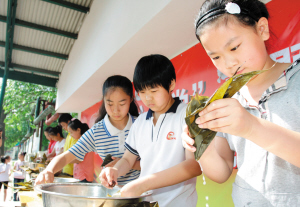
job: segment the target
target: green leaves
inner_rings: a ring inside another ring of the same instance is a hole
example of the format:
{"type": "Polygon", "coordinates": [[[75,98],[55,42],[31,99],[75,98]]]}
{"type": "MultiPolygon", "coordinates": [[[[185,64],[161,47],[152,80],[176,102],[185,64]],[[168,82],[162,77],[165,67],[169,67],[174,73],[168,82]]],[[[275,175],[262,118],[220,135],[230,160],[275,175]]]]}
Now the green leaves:
{"type": "Polygon", "coordinates": [[[222,85],[210,98],[206,96],[200,96],[196,94],[189,103],[186,110],[186,116],[185,120],[188,127],[190,136],[196,140],[194,146],[196,147],[195,158],[198,161],[215,136],[217,132],[207,129],[203,129],[199,128],[195,121],[199,117],[199,113],[207,107],[211,103],[216,100],[226,98],[230,98],[246,84],[253,76],[258,75],[266,71],[262,70],[260,71],[253,71],[248,73],[236,75],[230,78],[225,82],[222,85]]]}
{"type": "Polygon", "coordinates": [[[30,83],[22,82],[18,81],[8,80],[5,95],[3,108],[5,112],[6,116],[5,121],[5,135],[7,139],[5,144],[6,148],[10,148],[14,146],[22,139],[27,132],[29,122],[32,128],[36,127],[32,125],[33,118],[30,114],[36,102],[37,97],[41,96],[41,99],[46,100],[52,101],[56,96],[57,88],[48,87],[30,83]]]}

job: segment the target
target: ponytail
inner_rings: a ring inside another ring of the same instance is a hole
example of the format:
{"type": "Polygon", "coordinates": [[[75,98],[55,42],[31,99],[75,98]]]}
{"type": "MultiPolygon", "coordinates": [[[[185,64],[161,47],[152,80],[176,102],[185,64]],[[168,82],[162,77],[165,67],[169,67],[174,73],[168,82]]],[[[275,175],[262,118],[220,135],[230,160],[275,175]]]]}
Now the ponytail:
{"type": "Polygon", "coordinates": [[[20,152],[19,154],[23,156],[27,155],[26,154],[26,152],[20,152]]]}
{"type": "Polygon", "coordinates": [[[1,163],[5,163],[5,159],[6,161],[5,157],[6,156],[1,156],[1,163]]]}
{"type": "Polygon", "coordinates": [[[83,135],[89,128],[89,127],[86,123],[82,123],[80,120],[76,119],[73,119],[69,122],[68,127],[69,127],[73,130],[77,130],[79,127],[81,131],[81,135],[83,135]]]}

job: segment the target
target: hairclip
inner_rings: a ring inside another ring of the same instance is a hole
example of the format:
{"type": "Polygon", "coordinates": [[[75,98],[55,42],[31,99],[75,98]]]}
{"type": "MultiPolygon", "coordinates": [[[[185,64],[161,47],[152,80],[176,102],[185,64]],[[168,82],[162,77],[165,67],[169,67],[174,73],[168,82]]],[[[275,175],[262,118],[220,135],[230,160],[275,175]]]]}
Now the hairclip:
{"type": "Polygon", "coordinates": [[[73,121],[77,118],[72,118],[71,121],[73,121]]]}
{"type": "Polygon", "coordinates": [[[221,6],[210,10],[200,17],[198,21],[197,20],[196,29],[197,32],[198,27],[205,21],[210,18],[217,15],[226,13],[233,14],[242,14],[246,15],[250,17],[256,21],[258,21],[257,18],[253,17],[249,11],[246,9],[242,8],[241,9],[239,5],[235,3],[230,2],[225,5],[227,6],[221,6]]]}

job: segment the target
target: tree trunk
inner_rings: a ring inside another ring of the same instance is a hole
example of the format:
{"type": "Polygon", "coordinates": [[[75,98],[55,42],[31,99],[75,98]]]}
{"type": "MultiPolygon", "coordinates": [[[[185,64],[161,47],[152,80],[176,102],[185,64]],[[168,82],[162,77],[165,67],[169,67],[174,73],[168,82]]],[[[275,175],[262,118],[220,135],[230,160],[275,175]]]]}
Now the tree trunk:
{"type": "Polygon", "coordinates": [[[5,125],[4,121],[6,116],[6,114],[4,114],[4,110],[2,109],[0,117],[0,127],[2,130],[2,145],[0,149],[0,155],[4,155],[5,153],[5,147],[4,149],[5,143],[5,125]]]}

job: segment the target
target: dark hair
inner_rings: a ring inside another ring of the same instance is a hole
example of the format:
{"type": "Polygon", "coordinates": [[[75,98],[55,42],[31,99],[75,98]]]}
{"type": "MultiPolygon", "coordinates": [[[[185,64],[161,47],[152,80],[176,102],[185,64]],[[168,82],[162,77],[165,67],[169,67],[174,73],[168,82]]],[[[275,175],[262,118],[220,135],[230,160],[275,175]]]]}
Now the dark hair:
{"type": "Polygon", "coordinates": [[[49,132],[49,135],[57,136],[58,132],[63,139],[64,137],[62,133],[62,127],[59,125],[55,126],[57,127],[53,127],[49,130],[48,134],[49,132]]]}
{"type": "Polygon", "coordinates": [[[10,156],[8,155],[4,156],[1,156],[1,163],[5,163],[6,160],[10,158],[10,156]]]}
{"type": "Polygon", "coordinates": [[[71,120],[68,125],[72,130],[77,130],[79,127],[81,130],[81,135],[83,135],[89,128],[89,127],[86,123],[82,123],[80,120],[76,119],[72,120],[71,120]]]}
{"type": "Polygon", "coordinates": [[[72,116],[68,113],[64,113],[60,115],[58,121],[59,124],[63,122],[68,123],[72,118],[72,116]]]}
{"type": "Polygon", "coordinates": [[[153,88],[157,86],[161,86],[167,90],[168,91],[169,91],[170,85],[173,79],[174,80],[176,81],[176,78],[175,69],[171,61],[166,57],[162,55],[156,54],[155,55],[151,55],[142,57],[138,62],[135,68],[133,79],[134,86],[136,91],[138,92],[147,88],[153,88]]]}
{"type": "Polygon", "coordinates": [[[104,97],[106,96],[107,92],[116,88],[121,88],[132,100],[132,102],[130,104],[129,112],[132,116],[136,116],[136,118],[139,114],[139,111],[136,103],[134,99],[133,91],[133,87],[131,81],[126,77],[118,75],[115,75],[108,78],[107,78],[103,85],[102,90],[103,97],[102,101],[103,101],[99,109],[99,115],[95,122],[96,123],[100,121],[104,118],[107,113],[105,108],[104,97]]]}
{"type": "Polygon", "coordinates": [[[49,131],[50,131],[52,127],[48,127],[43,131],[49,133],[49,131]]]}
{"type": "Polygon", "coordinates": [[[269,14],[265,4],[258,0],[206,0],[202,5],[195,24],[196,28],[196,37],[200,42],[201,31],[205,25],[214,24],[220,17],[224,17],[224,23],[226,24],[228,20],[229,14],[226,12],[219,11],[225,8],[226,4],[230,2],[235,3],[244,11],[239,14],[233,14],[239,22],[244,25],[254,27],[259,19],[263,17],[267,19],[269,18],[269,14]],[[202,23],[199,22],[200,19],[210,11],[209,15],[202,19],[202,23]],[[217,10],[211,12],[214,8],[217,10]],[[221,8],[219,10],[216,8],[221,8]]]}
{"type": "Polygon", "coordinates": [[[20,155],[25,156],[26,154],[26,152],[19,152],[20,155]]]}

